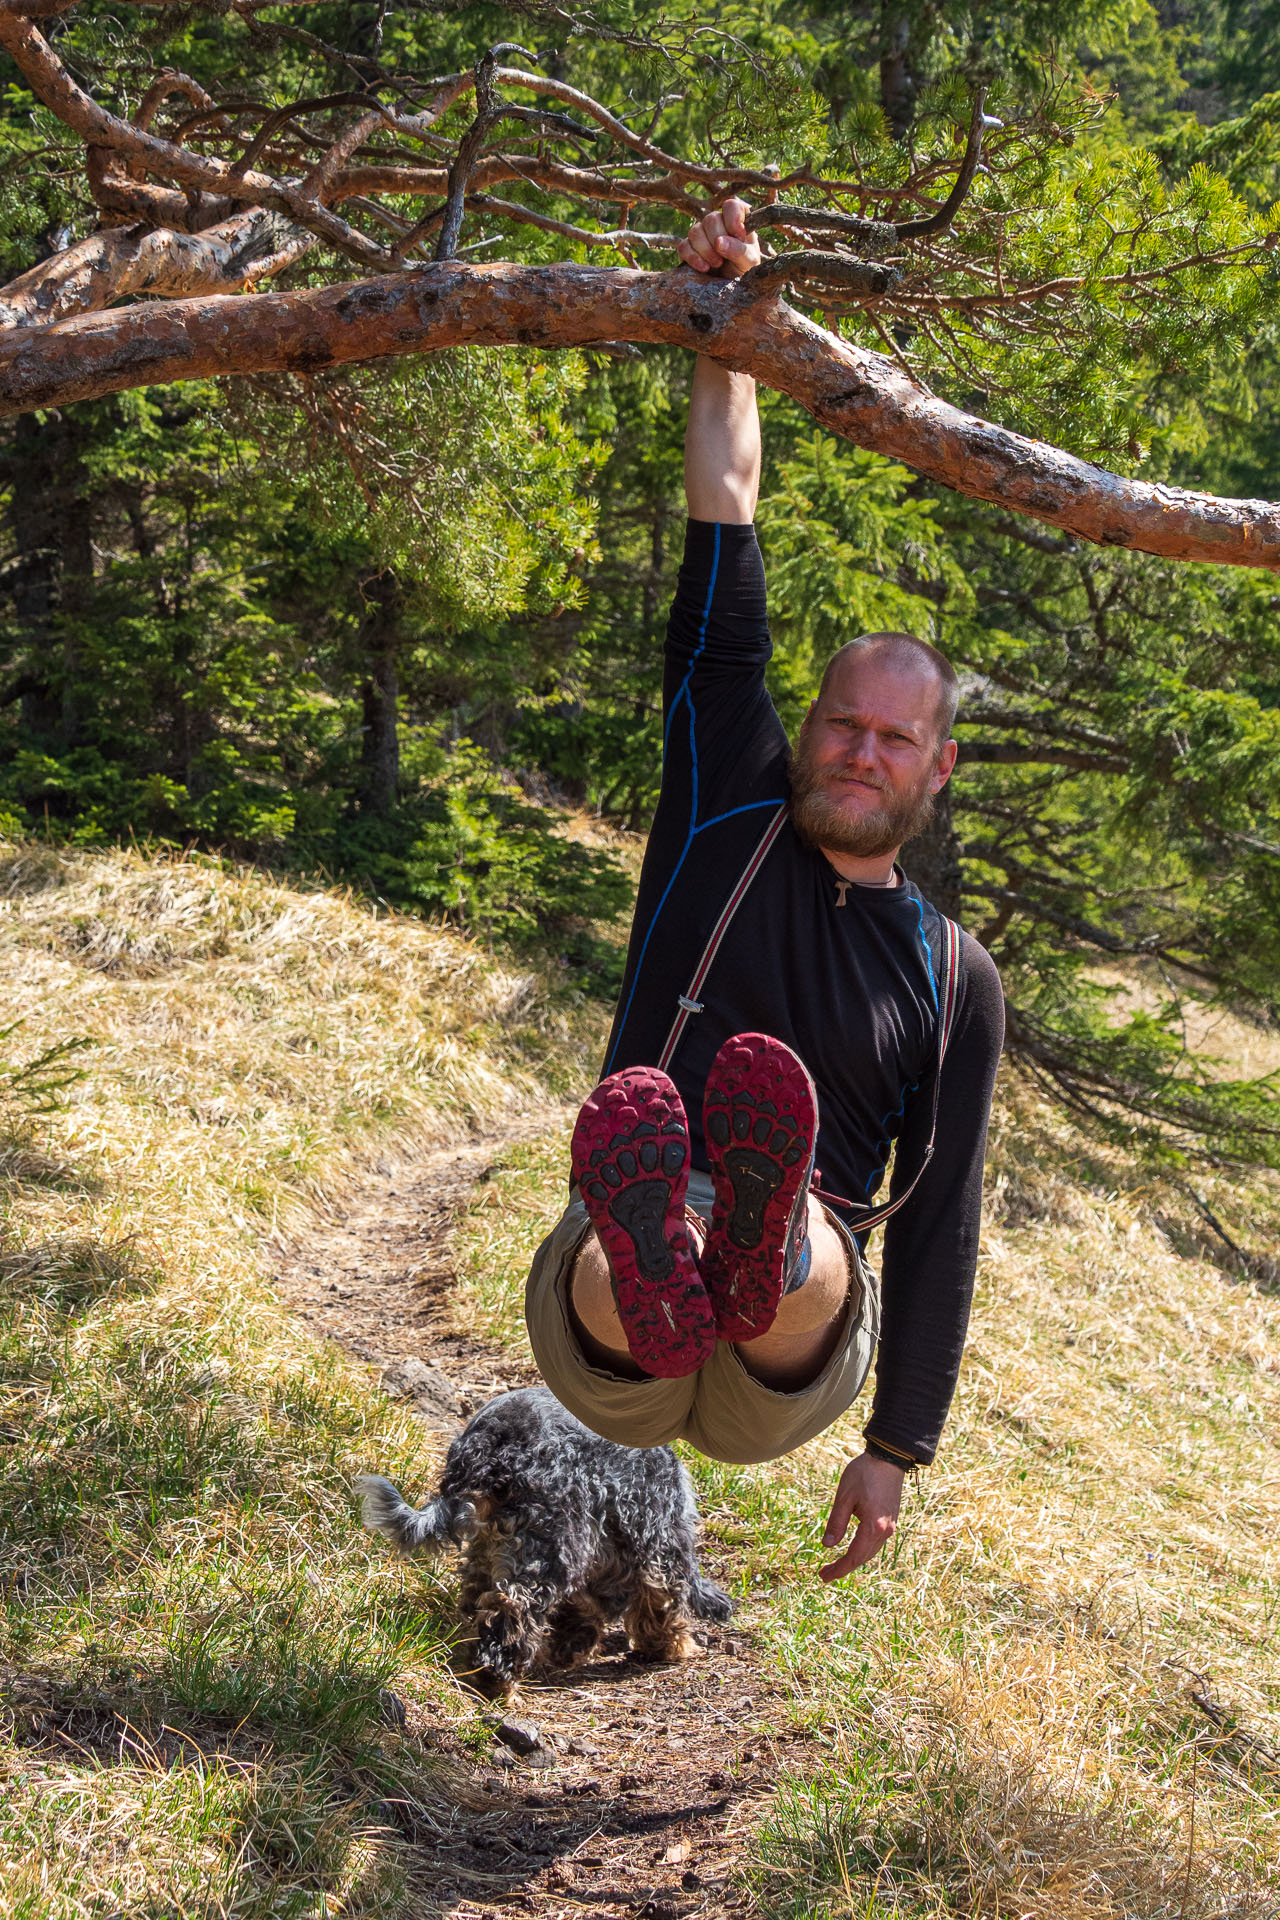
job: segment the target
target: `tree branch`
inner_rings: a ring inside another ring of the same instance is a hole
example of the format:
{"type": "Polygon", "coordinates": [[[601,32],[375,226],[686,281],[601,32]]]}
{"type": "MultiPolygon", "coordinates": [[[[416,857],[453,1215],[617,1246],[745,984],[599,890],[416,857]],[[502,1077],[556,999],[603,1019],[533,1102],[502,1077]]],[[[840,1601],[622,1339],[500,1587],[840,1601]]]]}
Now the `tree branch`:
{"type": "Polygon", "coordinates": [[[306,190],[256,172],[242,173],[225,162],[198,155],[121,119],[101,107],[76,84],[32,22],[0,11],[0,47],[7,51],[40,101],[88,144],[109,149],[145,164],[147,168],[184,186],[271,208],[322,236],[334,249],[368,267],[386,265],[387,256],[383,250],[316,201],[306,190]]]}
{"type": "Polygon", "coordinates": [[[1030,745],[1000,742],[960,742],[959,764],[1013,765],[1022,764],[1058,765],[1077,771],[1093,771],[1113,773],[1128,772],[1130,763],[1127,758],[1114,754],[1105,754],[1065,747],[1030,745]]]}
{"type": "Polygon", "coordinates": [[[1046,735],[1055,740],[1067,740],[1108,753],[1120,753],[1123,744],[1113,736],[1099,730],[1063,720],[1053,712],[1021,713],[1016,710],[966,702],[958,717],[959,723],[993,727],[1000,729],[1020,729],[1046,735]]]}
{"type": "Polygon", "coordinates": [[[970,415],[936,398],[885,357],[835,336],[775,299],[755,297],[742,283],[705,282],[685,271],[654,273],[564,264],[541,267],[441,264],[345,286],[177,302],[83,316],[46,329],[21,331],[0,342],[0,413],[9,414],[146,385],[253,372],[306,372],[338,364],[469,345],[586,346],[621,340],[688,347],[790,395],[828,429],[962,493],[1050,523],[1089,541],[1184,559],[1280,570],[1280,506],[1265,501],[1224,499],[1126,478],[970,415]]]}
{"type": "Polygon", "coordinates": [[[976,173],[981,157],[984,126],[983,105],[986,90],[979,88],[975,94],[965,152],[954,184],[944,203],[926,217],[896,224],[898,239],[931,237],[949,229],[968,192],[976,173]]]}
{"type": "Polygon", "coordinates": [[[127,295],[185,297],[238,291],[292,263],[316,244],[315,237],[272,211],[254,207],[196,235],[164,229],[118,228],[94,234],[28,271],[0,291],[0,330],[61,321],[76,314],[97,310],[127,295]]]}

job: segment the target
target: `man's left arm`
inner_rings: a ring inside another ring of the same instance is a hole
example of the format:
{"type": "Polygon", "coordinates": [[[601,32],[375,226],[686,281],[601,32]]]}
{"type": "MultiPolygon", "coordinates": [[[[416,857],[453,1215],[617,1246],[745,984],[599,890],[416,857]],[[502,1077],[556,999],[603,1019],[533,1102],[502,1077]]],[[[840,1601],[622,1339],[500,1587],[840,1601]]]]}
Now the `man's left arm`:
{"type": "MultiPolygon", "coordinates": [[[[843,1540],[855,1516],[860,1526],[848,1551],[820,1572],[832,1580],[864,1564],[893,1536],[906,1472],[933,1460],[955,1389],[968,1323],[978,1251],[986,1134],[997,1063],[1003,1041],[1004,1005],[998,973],[986,950],[968,936],[963,942],[963,996],[942,1072],[934,1155],[905,1207],[886,1224],[881,1271],[882,1319],[872,1414],[864,1430],[868,1451],[850,1463],[842,1477],[823,1540],[829,1546],[843,1540]]],[[[934,1076],[929,1073],[912,1096],[897,1146],[889,1199],[904,1190],[919,1169],[928,1143],[934,1076]]]]}

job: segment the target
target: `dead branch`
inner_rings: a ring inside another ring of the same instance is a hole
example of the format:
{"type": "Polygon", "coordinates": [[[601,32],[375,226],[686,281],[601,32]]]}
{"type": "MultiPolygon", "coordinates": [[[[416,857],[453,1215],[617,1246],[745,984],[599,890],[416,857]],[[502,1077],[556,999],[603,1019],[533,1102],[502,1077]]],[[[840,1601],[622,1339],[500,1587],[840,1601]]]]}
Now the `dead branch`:
{"type": "Polygon", "coordinates": [[[237,201],[259,204],[293,218],[328,241],[340,253],[370,267],[386,265],[386,253],[300,189],[256,172],[239,173],[226,162],[201,156],[162,139],[105,110],[78,86],[30,20],[0,12],[0,45],[10,54],[39,99],[90,146],[102,147],[145,164],[148,169],[179,184],[237,201]]]}
{"type": "Polygon", "coordinates": [[[984,89],[979,88],[975,94],[965,152],[953,187],[941,207],[927,217],[897,224],[896,231],[899,239],[929,237],[946,231],[952,224],[969,191],[981,159],[985,121],[983,113],[984,89]]]}
{"type": "Polygon", "coordinates": [[[0,330],[61,321],[73,315],[102,308],[127,295],[178,297],[237,292],[300,258],[315,242],[314,237],[268,209],[252,208],[196,235],[146,227],[118,228],[95,234],[35,267],[0,291],[0,330]]]}

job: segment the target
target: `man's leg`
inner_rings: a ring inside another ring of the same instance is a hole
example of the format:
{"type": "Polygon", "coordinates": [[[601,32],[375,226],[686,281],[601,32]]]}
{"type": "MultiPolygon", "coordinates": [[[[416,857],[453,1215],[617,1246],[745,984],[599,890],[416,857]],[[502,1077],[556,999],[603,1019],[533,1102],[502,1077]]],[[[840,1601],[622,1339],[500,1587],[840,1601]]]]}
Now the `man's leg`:
{"type": "Polygon", "coordinates": [[[576,1324],[569,1294],[573,1270],[584,1240],[592,1238],[590,1218],[580,1197],[572,1196],[559,1222],[535,1252],[526,1287],[525,1316],[531,1347],[542,1378],[562,1404],[599,1435],[623,1445],[645,1447],[667,1444],[685,1431],[700,1377],[696,1372],[679,1379],[653,1378],[625,1363],[614,1367],[603,1354],[588,1358],[576,1324]]]}
{"type": "MultiPolygon", "coordinates": [[[[842,1337],[849,1290],[849,1269],[845,1245],[814,1196],[808,1196],[808,1226],[813,1261],[804,1285],[781,1299],[772,1325],[763,1335],[735,1345],[741,1361],[751,1375],[776,1391],[796,1392],[813,1383],[827,1366],[842,1337]]],[[[608,1265],[594,1232],[582,1244],[573,1269],[569,1295],[574,1328],[587,1361],[624,1379],[641,1380],[647,1377],[631,1358],[615,1303],[608,1265]]]]}
{"type": "Polygon", "coordinates": [[[611,1275],[601,1243],[593,1229],[583,1241],[572,1270],[568,1295],[571,1323],[586,1362],[623,1379],[642,1380],[647,1377],[631,1356],[616,1304],[611,1275]]]}
{"type": "MultiPolygon", "coordinates": [[[[689,1167],[688,1121],[676,1086],[659,1068],[633,1067],[607,1077],[582,1104],[571,1140],[571,1173],[611,1272],[622,1349],[632,1356],[645,1377],[680,1378],[696,1374],[715,1351],[716,1323],[689,1236],[685,1214],[689,1167]]],[[[595,1317],[588,1303],[588,1333],[595,1317]]]]}

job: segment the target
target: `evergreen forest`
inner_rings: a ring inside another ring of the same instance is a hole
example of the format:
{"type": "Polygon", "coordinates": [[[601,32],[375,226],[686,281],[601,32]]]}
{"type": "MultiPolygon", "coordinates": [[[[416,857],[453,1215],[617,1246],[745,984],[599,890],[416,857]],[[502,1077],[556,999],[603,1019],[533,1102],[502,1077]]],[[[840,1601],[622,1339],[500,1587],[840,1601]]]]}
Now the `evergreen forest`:
{"type": "MultiPolygon", "coordinates": [[[[608,999],[618,984],[635,860],[660,776],[660,644],[682,542],[681,442],[692,356],[681,347],[611,342],[548,353],[517,343],[126,388],[15,413],[0,425],[0,821],[56,842],[170,844],[352,888],[550,968],[563,993],[608,999]]],[[[823,203],[882,220],[938,204],[979,122],[986,142],[951,232],[921,245],[908,295],[886,309],[796,278],[791,298],[820,325],[887,358],[950,404],[1122,477],[1229,497],[1280,500],[1275,383],[1280,363],[1280,20],[1266,0],[1064,0],[988,6],[920,0],[763,0],[751,6],[392,3],[121,7],[86,0],[40,20],[66,73],[117,113],[175,138],[314,152],[385,77],[466,74],[493,50],[599,101],[666,151],[731,179],[769,176],[845,184],[823,203]]],[[[758,524],[770,576],[776,703],[794,728],[832,648],[866,628],[905,628],[941,646],[962,674],[961,763],[930,833],[906,852],[909,871],[993,951],[1006,984],[1011,1058],[1078,1113],[1170,1164],[1280,1165],[1280,1104],[1272,1079],[1232,1077],[1194,1043],[1196,1009],[1221,1004],[1266,1027],[1280,1008],[1280,597],[1273,565],[1208,564],[1092,539],[982,499],[827,430],[793,398],[763,389],[767,465],[758,524]]],[[[599,128],[523,106],[506,132],[516,183],[458,202],[457,259],[675,268],[671,244],[708,197],[687,180],[665,201],[584,208],[564,183],[602,149],[599,128]]],[[[78,141],[4,50],[0,210],[4,279],[16,283],[99,227],[78,141]]],[[[340,281],[380,220],[407,259],[448,209],[350,198],[343,244],[298,252],[273,284],[301,290],[340,281]]],[[[453,152],[472,118],[465,100],[442,115],[440,147],[453,152]]],[[[141,234],[136,207],[108,223],[141,234]]]]}

